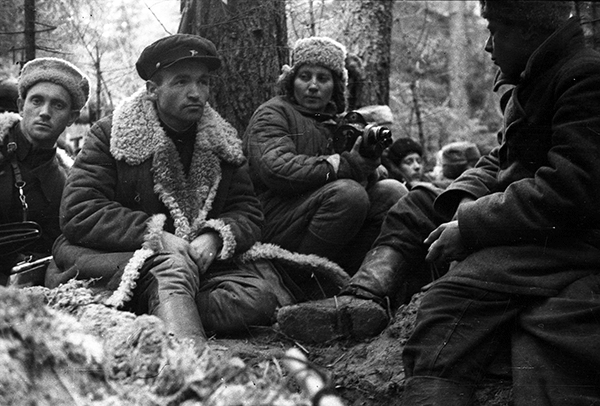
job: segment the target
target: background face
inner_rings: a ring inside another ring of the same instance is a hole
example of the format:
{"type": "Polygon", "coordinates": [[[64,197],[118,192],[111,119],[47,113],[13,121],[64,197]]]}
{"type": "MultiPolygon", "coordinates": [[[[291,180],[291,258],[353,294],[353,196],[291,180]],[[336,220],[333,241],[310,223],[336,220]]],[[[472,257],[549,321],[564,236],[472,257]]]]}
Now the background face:
{"type": "Polygon", "coordinates": [[[39,82],[31,87],[27,93],[25,100],[19,100],[19,111],[22,117],[21,128],[25,136],[35,147],[42,148],[52,148],[56,142],[60,134],[64,131],[66,127],[72,124],[79,114],[71,110],[71,99],[69,94],[66,89],[59,85],[49,82],[39,82]]]}
{"type": "Polygon", "coordinates": [[[422,163],[422,159],[420,155],[416,153],[411,153],[402,159],[399,166],[402,172],[406,177],[410,181],[419,180],[421,176],[422,163]]]}

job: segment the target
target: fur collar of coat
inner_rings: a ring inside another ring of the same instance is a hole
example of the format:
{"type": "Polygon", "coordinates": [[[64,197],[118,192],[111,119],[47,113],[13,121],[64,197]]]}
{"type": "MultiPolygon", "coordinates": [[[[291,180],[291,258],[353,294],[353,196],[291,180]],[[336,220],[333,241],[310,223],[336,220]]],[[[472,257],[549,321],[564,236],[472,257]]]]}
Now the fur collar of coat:
{"type": "Polygon", "coordinates": [[[221,179],[221,162],[226,162],[238,167],[245,161],[240,140],[235,129],[207,104],[202,117],[197,126],[197,133],[192,160],[188,175],[186,176],[174,143],[167,135],[160,123],[154,102],[148,98],[145,89],[141,89],[119,106],[113,116],[110,150],[114,158],[133,166],[138,165],[151,158],[154,183],[154,190],[170,212],[176,228],[175,234],[190,241],[205,224],[207,215],[210,211],[221,179]]]}

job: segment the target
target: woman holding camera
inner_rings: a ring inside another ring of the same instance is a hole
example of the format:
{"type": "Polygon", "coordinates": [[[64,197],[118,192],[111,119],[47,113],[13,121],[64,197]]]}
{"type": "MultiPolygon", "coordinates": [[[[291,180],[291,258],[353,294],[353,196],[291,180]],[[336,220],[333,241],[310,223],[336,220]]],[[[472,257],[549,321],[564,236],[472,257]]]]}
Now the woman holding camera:
{"type": "Polygon", "coordinates": [[[284,66],[278,83],[281,94],[261,105],[254,114],[244,135],[244,149],[249,161],[252,180],[263,206],[265,221],[262,241],[276,244],[291,251],[322,256],[338,263],[351,275],[355,272],[379,232],[384,217],[390,207],[408,191],[401,183],[390,179],[377,181],[380,160],[362,156],[359,151],[362,137],[358,137],[351,150],[337,153],[332,149],[332,137],[337,125],[337,115],[344,112],[347,71],[345,67],[346,50],[344,46],[327,37],[311,37],[296,41],[292,56],[293,66],[284,66]]]}

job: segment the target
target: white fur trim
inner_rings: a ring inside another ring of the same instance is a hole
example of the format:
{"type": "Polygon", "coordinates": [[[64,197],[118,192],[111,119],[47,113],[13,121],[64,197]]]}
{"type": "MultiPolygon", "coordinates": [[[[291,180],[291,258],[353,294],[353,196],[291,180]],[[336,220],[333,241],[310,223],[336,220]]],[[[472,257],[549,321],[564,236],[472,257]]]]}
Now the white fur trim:
{"type": "Polygon", "coordinates": [[[218,256],[218,259],[228,259],[232,257],[236,247],[236,241],[230,226],[220,219],[212,219],[205,222],[204,228],[208,228],[212,229],[218,233],[221,238],[223,242],[223,246],[218,256]]]}
{"type": "Polygon", "coordinates": [[[348,274],[337,264],[329,259],[312,254],[302,254],[289,251],[277,245],[268,243],[257,243],[239,257],[244,262],[260,259],[282,260],[312,269],[313,276],[316,273],[325,276],[329,279],[334,281],[340,286],[344,286],[350,279],[348,274]]]}
{"type": "Polygon", "coordinates": [[[119,286],[106,301],[106,305],[118,308],[123,306],[128,301],[131,299],[134,290],[136,286],[136,282],[139,277],[139,271],[147,258],[154,254],[153,250],[146,248],[142,248],[137,250],[127,264],[124,270],[119,286]]]}
{"type": "Polygon", "coordinates": [[[139,272],[146,259],[162,249],[162,238],[161,238],[166,217],[164,214],[158,214],[151,217],[147,222],[147,232],[144,238],[145,241],[141,249],[136,250],[124,269],[123,274],[120,281],[119,286],[106,301],[106,304],[117,308],[122,307],[125,303],[131,299],[134,290],[136,286],[136,282],[139,277],[139,272]]]}
{"type": "Polygon", "coordinates": [[[341,158],[339,154],[333,154],[335,155],[331,155],[327,158],[327,162],[331,165],[333,169],[335,174],[337,174],[339,169],[340,165],[341,158]]]}
{"type": "Polygon", "coordinates": [[[21,116],[19,114],[11,112],[7,112],[0,114],[0,145],[4,145],[4,139],[8,134],[10,130],[15,124],[21,120],[21,116]]]}

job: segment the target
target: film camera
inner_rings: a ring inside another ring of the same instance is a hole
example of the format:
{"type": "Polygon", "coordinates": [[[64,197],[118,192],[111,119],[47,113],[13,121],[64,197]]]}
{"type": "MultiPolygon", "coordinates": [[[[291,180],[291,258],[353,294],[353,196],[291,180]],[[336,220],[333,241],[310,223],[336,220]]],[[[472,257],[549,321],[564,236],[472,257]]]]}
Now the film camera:
{"type": "Polygon", "coordinates": [[[332,142],[334,150],[338,153],[345,151],[350,151],[359,136],[363,137],[359,152],[363,157],[374,159],[378,159],[384,150],[393,143],[391,131],[386,126],[369,125],[361,114],[355,111],[351,111],[344,115],[334,132],[332,142]]]}

